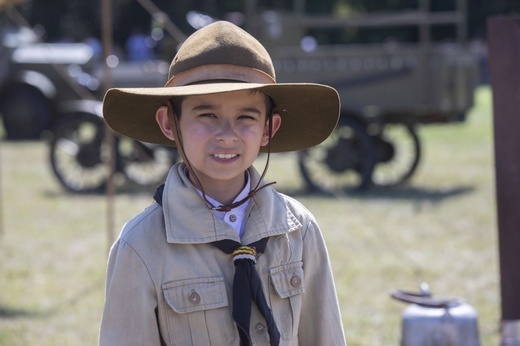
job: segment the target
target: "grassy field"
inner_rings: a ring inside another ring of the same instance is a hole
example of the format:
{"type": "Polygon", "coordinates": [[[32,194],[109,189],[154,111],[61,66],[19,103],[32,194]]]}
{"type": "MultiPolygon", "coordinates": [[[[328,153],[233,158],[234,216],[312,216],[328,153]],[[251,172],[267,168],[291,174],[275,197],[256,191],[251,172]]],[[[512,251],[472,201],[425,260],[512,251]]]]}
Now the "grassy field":
{"type": "MultiPolygon", "coordinates": [[[[299,193],[303,187],[297,171],[295,158],[292,154],[274,155],[268,179],[276,180],[278,189],[296,195],[316,216],[327,240],[335,274],[345,329],[350,346],[399,345],[401,313],[407,305],[391,299],[388,293],[394,289],[416,290],[421,282],[428,282],[435,296],[461,296],[478,311],[481,341],[484,346],[498,344],[500,311],[492,129],[491,94],[488,88],[478,89],[478,103],[465,123],[452,125],[429,125],[420,129],[423,147],[423,159],[418,170],[408,186],[389,190],[375,190],[362,194],[339,198],[309,196],[299,193]]],[[[45,144],[36,142],[18,143],[2,142],[0,146],[1,212],[0,261],[0,345],[94,345],[97,341],[97,333],[103,302],[105,266],[109,244],[107,233],[107,199],[102,195],[71,195],[64,192],[51,173],[45,144]]],[[[116,232],[125,221],[150,203],[152,192],[118,193],[114,203],[116,232]]]]}

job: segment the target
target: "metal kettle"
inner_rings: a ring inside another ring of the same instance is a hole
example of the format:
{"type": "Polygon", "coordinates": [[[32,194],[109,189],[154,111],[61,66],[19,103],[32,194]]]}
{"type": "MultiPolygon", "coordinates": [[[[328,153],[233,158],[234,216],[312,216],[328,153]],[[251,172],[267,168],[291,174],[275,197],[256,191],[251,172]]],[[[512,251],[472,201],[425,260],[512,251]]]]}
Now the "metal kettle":
{"type": "Polygon", "coordinates": [[[477,314],[476,310],[465,302],[462,298],[437,298],[433,297],[427,284],[421,284],[419,292],[413,292],[398,290],[391,292],[391,297],[402,302],[411,303],[405,309],[402,314],[401,339],[401,346],[480,346],[480,342],[478,329],[477,314]]]}

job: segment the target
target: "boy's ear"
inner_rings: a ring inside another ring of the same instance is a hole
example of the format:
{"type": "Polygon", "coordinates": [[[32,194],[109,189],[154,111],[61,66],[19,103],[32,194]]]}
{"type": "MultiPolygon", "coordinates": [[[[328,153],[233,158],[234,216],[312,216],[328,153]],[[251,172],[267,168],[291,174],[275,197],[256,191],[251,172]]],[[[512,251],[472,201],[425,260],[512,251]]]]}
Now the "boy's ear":
{"type": "MultiPolygon", "coordinates": [[[[175,141],[174,133],[174,129],[171,125],[168,113],[168,107],[166,106],[161,106],[157,109],[155,118],[163,134],[169,139],[173,141],[175,141]]],[[[175,113],[174,116],[176,116],[175,113]]]]}
{"type": "Polygon", "coordinates": [[[270,120],[267,121],[264,128],[264,134],[262,139],[261,146],[264,146],[268,144],[269,140],[269,121],[273,122],[272,123],[272,130],[271,137],[275,137],[274,136],[278,130],[280,128],[282,119],[281,118],[280,114],[276,113],[273,113],[270,120]]]}

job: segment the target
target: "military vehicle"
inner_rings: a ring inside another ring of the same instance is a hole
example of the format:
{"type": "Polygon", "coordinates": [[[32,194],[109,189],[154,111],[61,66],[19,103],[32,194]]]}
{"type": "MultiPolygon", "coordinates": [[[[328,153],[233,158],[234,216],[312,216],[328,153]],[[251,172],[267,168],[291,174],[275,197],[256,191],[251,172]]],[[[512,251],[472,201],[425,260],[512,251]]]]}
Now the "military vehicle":
{"type": "MultiPolygon", "coordinates": [[[[473,103],[473,96],[478,76],[478,61],[466,44],[466,0],[454,0],[454,10],[446,12],[431,12],[428,0],[420,0],[420,8],[388,13],[376,13],[342,17],[306,14],[304,0],[283,1],[283,8],[262,8],[257,0],[246,0],[243,13],[235,13],[227,19],[236,22],[260,40],[269,50],[276,68],[278,82],[315,82],[331,85],[338,90],[342,104],[341,117],[337,128],[328,140],[319,146],[299,152],[297,156],[300,172],[310,191],[341,193],[376,186],[394,186],[404,183],[413,175],[421,159],[421,143],[417,129],[423,124],[463,122],[473,103]],[[418,40],[406,43],[389,35],[382,42],[346,44],[321,43],[319,37],[347,30],[370,29],[383,30],[397,27],[416,27],[418,40]],[[432,28],[438,26],[452,26],[455,34],[451,41],[438,42],[431,39],[432,28]]],[[[64,111],[70,114],[82,113],[100,117],[99,102],[77,102],[77,100],[99,100],[105,66],[93,60],[86,44],[33,44],[4,44],[0,62],[10,67],[0,78],[4,87],[0,90],[0,108],[8,138],[24,138],[34,136],[57,123],[64,111]]],[[[167,62],[132,63],[121,61],[110,68],[114,86],[159,86],[165,83],[167,72],[167,62]]],[[[192,10],[186,19],[196,29],[217,19],[192,10]]],[[[72,132],[60,125],[60,133],[79,133],[80,126],[76,123],[72,132]]],[[[83,163],[76,161],[73,169],[81,169],[83,163]]],[[[81,182],[70,190],[84,189],[81,182]]],[[[70,139],[64,142],[57,139],[52,143],[71,143],[70,139]]],[[[68,168],[60,168],[63,177],[68,168]]],[[[79,151],[69,151],[69,156],[79,151]]],[[[101,155],[98,149],[93,155],[101,155]]]]}
{"type": "MultiPolygon", "coordinates": [[[[0,35],[0,113],[4,127],[6,138],[14,140],[39,138],[45,130],[49,130],[65,108],[70,110],[71,104],[81,106],[80,100],[101,100],[104,92],[103,86],[105,70],[105,64],[95,56],[93,47],[86,43],[47,43],[40,40],[38,34],[27,26],[12,23],[1,28],[0,35]]],[[[157,86],[163,84],[169,65],[162,61],[150,61],[136,62],[124,61],[113,54],[109,62],[112,84],[121,87],[146,86],[157,86]]]]}
{"type": "MultiPolygon", "coordinates": [[[[45,136],[49,144],[49,159],[52,170],[58,180],[65,189],[72,192],[98,192],[104,189],[108,176],[107,163],[111,151],[105,141],[105,128],[101,112],[104,89],[103,84],[107,67],[114,86],[126,87],[163,85],[168,71],[168,63],[156,60],[144,61],[124,61],[113,55],[109,56],[106,66],[95,54],[93,47],[86,43],[42,43],[35,32],[23,23],[11,23],[16,25],[3,26],[0,35],[0,111],[6,140],[35,140],[45,136]]],[[[115,138],[115,173],[128,181],[141,185],[155,184],[161,181],[173,162],[177,160],[176,151],[123,138],[115,138]]]]}
{"type": "Polygon", "coordinates": [[[431,12],[429,0],[419,0],[419,8],[389,13],[370,13],[357,16],[341,17],[306,14],[304,0],[286,2],[283,9],[262,9],[257,0],[247,0],[245,9],[244,26],[268,48],[275,64],[278,82],[316,82],[331,85],[338,90],[342,102],[341,119],[335,133],[322,145],[299,153],[299,168],[310,189],[335,193],[373,186],[394,186],[406,182],[415,172],[421,158],[421,144],[417,131],[418,126],[435,123],[450,123],[464,121],[473,104],[473,97],[478,79],[478,61],[466,43],[466,0],[453,0],[453,10],[445,12],[431,12]],[[417,40],[405,43],[389,33],[381,42],[352,44],[320,44],[319,35],[333,35],[346,30],[388,30],[402,27],[416,29],[417,40]],[[449,28],[454,36],[439,42],[432,40],[432,31],[437,27],[449,28]]]}

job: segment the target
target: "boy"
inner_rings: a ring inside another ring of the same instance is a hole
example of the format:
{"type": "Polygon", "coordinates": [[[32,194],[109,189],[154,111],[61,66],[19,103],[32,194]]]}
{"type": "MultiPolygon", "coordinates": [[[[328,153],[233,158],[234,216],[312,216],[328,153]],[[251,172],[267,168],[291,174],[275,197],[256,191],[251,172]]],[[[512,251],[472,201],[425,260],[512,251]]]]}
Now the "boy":
{"type": "Polygon", "coordinates": [[[300,204],[291,198],[280,194],[263,181],[267,165],[261,177],[252,165],[260,150],[270,153],[298,150],[318,144],[327,138],[336,125],[339,114],[339,99],[336,91],[330,87],[314,84],[277,84],[271,59],[262,45],[245,31],[227,22],[217,22],[197,31],[185,41],[172,61],[169,80],[163,88],[113,89],[107,92],[104,102],[104,117],[110,127],[119,133],[141,141],[177,146],[184,162],[174,165],[154,197],[156,202],[127,224],[110,251],[107,274],[106,301],[101,324],[100,345],[345,345],[344,334],[327,251],[318,226],[312,215],[300,204]]]}

